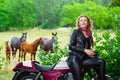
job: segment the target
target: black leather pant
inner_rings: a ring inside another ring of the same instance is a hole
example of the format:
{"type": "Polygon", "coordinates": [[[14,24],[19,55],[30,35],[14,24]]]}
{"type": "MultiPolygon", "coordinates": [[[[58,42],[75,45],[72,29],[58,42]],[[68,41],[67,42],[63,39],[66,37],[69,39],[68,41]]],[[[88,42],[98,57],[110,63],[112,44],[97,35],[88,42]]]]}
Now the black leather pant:
{"type": "Polygon", "coordinates": [[[73,74],[74,80],[83,80],[84,79],[83,76],[82,70],[83,66],[86,67],[92,67],[94,70],[95,68],[95,70],[99,77],[100,75],[101,79],[99,80],[104,80],[105,72],[105,60],[101,59],[102,58],[88,57],[89,56],[86,57],[82,60],[78,57],[74,55],[70,56],[69,56],[68,60],[68,64],[73,74]]]}

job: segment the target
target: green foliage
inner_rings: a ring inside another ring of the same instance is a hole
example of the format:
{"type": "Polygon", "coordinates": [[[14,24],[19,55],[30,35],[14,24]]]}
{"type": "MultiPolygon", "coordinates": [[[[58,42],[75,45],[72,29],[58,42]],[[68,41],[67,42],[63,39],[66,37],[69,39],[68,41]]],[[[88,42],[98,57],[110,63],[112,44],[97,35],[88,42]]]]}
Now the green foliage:
{"type": "Polygon", "coordinates": [[[114,80],[118,80],[120,78],[119,74],[120,76],[120,67],[119,69],[120,63],[119,65],[120,61],[120,35],[119,37],[120,31],[116,31],[115,33],[115,37],[111,36],[111,31],[107,31],[101,36],[103,37],[97,36],[99,35],[94,35],[97,39],[98,37],[102,39],[103,40],[96,40],[96,43],[99,43],[97,44],[96,45],[95,50],[97,50],[98,51],[100,56],[104,58],[106,61],[106,71],[107,69],[106,73],[110,75],[114,80]]]}
{"type": "Polygon", "coordinates": [[[110,7],[120,7],[120,0],[112,0],[109,6],[110,7]]]}
{"type": "Polygon", "coordinates": [[[98,5],[100,5],[108,7],[112,0],[76,0],[76,2],[83,3],[87,1],[92,1],[98,5]]]}
{"type": "Polygon", "coordinates": [[[91,17],[94,22],[94,25],[96,29],[108,29],[112,28],[116,29],[116,25],[118,30],[120,25],[119,20],[120,22],[120,15],[119,0],[35,0],[37,1],[31,0],[1,0],[0,3],[0,23],[0,31],[16,30],[20,30],[37,27],[46,29],[56,28],[59,26],[64,26],[68,24],[72,26],[72,27],[75,26],[75,21],[77,17],[81,14],[85,14],[91,17]],[[110,2],[114,5],[116,2],[118,6],[112,7],[110,8],[106,7],[110,2]]]}
{"type": "Polygon", "coordinates": [[[16,30],[20,29],[19,30],[24,28],[25,29],[27,25],[27,28],[29,28],[34,25],[36,17],[34,5],[35,6],[34,2],[33,4],[33,0],[31,1],[32,0],[27,1],[15,0],[7,0],[9,1],[5,1],[3,4],[5,5],[3,7],[4,11],[2,11],[2,19],[0,19],[0,23],[2,23],[0,26],[4,32],[4,30],[16,30]]]}
{"type": "Polygon", "coordinates": [[[63,7],[61,14],[62,16],[60,24],[62,26],[66,24],[71,24],[75,26],[75,21],[78,16],[82,14],[88,15],[93,21],[94,23],[94,28],[99,29],[109,29],[114,28],[115,30],[117,25],[118,27],[116,28],[119,28],[120,25],[118,21],[120,20],[120,10],[119,12],[120,8],[108,8],[100,5],[94,4],[96,3],[89,1],[84,2],[86,3],[75,3],[72,5],[67,5],[63,7]],[[70,14],[67,14],[68,13],[70,14]]]}
{"type": "Polygon", "coordinates": [[[120,7],[113,7],[115,8],[110,8],[110,9],[109,13],[110,11],[109,15],[110,14],[109,18],[111,22],[110,24],[113,28],[114,29],[118,30],[120,26],[120,22],[119,24],[120,18],[120,7]],[[117,26],[119,27],[116,27],[117,26]]]}
{"type": "Polygon", "coordinates": [[[74,3],[74,0],[34,0],[36,1],[32,0],[2,0],[0,3],[0,12],[1,10],[0,17],[1,15],[0,20],[0,29],[1,31],[14,30],[20,30],[36,27],[40,26],[38,27],[43,28],[47,28],[51,29],[52,28],[57,28],[55,27],[59,26],[60,18],[61,18],[60,14],[62,7],[63,6],[65,5],[74,3]]]}
{"type": "Polygon", "coordinates": [[[16,26],[20,27],[18,26],[23,26],[25,28],[27,26],[33,26],[35,22],[36,15],[35,12],[36,12],[35,9],[35,3],[34,5],[33,0],[27,1],[25,1],[21,0],[23,1],[15,0],[17,1],[13,0],[9,0],[8,2],[8,6],[10,6],[8,9],[13,22],[12,21],[13,25],[12,26],[16,27],[16,26]],[[11,7],[11,3],[12,1],[12,5],[11,7]]]}
{"type": "Polygon", "coordinates": [[[37,7],[39,7],[38,13],[39,11],[39,17],[38,21],[40,21],[42,25],[41,24],[40,28],[46,28],[44,29],[49,28],[47,29],[56,28],[59,24],[61,16],[60,13],[63,6],[67,4],[71,4],[75,1],[73,0],[43,0],[45,1],[41,0],[42,1],[39,0],[38,4],[39,3],[37,7]]]}
{"type": "Polygon", "coordinates": [[[56,63],[61,57],[65,57],[68,56],[68,48],[66,45],[62,50],[59,46],[58,38],[57,38],[53,46],[54,53],[48,52],[43,51],[45,50],[40,50],[38,54],[38,58],[39,58],[41,64],[44,65],[52,65],[56,63]]]}

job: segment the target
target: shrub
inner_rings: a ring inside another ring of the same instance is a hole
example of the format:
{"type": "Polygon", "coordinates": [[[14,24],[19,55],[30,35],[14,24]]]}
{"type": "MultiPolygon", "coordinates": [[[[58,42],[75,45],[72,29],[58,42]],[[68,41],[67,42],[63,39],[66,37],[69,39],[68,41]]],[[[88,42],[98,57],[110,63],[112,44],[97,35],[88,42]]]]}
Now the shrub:
{"type": "Polygon", "coordinates": [[[59,46],[58,37],[57,39],[53,45],[53,47],[54,53],[46,52],[44,50],[40,50],[38,53],[38,57],[40,61],[41,64],[44,65],[52,65],[58,61],[61,57],[66,57],[68,54],[68,46],[65,46],[62,50],[59,46]]]}
{"type": "Polygon", "coordinates": [[[106,61],[106,73],[110,75],[114,80],[118,80],[120,78],[119,74],[120,76],[120,67],[119,69],[120,63],[119,65],[120,61],[120,35],[119,37],[120,31],[115,32],[115,37],[111,36],[111,31],[106,31],[102,36],[102,37],[99,36],[95,34],[94,35],[96,38],[96,43],[99,43],[94,45],[96,45],[95,50],[97,50],[98,51],[100,56],[104,58],[106,61]]]}

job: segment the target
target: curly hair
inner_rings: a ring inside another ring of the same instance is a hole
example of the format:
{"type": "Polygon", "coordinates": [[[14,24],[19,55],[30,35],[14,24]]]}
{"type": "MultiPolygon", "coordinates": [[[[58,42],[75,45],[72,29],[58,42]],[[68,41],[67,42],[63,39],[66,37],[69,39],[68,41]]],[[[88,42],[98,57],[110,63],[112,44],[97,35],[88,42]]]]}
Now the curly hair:
{"type": "Polygon", "coordinates": [[[91,29],[93,27],[93,23],[91,19],[86,15],[80,15],[76,20],[76,27],[80,28],[78,27],[80,27],[79,24],[79,19],[82,17],[86,17],[87,18],[88,26],[87,24],[87,29],[91,29]]]}

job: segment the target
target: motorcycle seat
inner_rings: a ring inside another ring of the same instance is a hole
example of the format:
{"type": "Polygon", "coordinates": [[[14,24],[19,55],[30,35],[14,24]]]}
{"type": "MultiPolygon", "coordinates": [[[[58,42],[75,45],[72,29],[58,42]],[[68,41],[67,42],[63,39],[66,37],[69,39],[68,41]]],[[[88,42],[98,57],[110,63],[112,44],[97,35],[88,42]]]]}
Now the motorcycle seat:
{"type": "Polygon", "coordinates": [[[55,65],[51,66],[46,66],[38,64],[40,63],[35,63],[35,65],[36,69],[40,71],[44,71],[48,72],[52,70],[53,70],[53,69],[55,65]]]}

